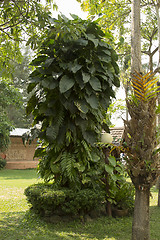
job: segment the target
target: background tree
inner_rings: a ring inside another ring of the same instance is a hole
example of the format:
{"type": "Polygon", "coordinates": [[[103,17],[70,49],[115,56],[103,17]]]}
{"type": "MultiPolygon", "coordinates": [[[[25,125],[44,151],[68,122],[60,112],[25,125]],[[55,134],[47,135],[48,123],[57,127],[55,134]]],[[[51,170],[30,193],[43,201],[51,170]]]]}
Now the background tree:
{"type": "MultiPolygon", "coordinates": [[[[19,119],[15,119],[15,106],[18,104],[17,97],[22,100],[16,88],[14,88],[15,84],[12,84],[8,79],[12,80],[15,76],[14,71],[17,70],[18,66],[24,59],[21,52],[21,49],[24,44],[30,45],[31,48],[35,50],[38,45],[38,40],[43,32],[44,33],[46,27],[49,23],[51,5],[52,1],[46,1],[46,5],[42,5],[40,1],[30,0],[32,1],[24,0],[20,1],[14,0],[5,1],[1,0],[0,3],[0,48],[1,52],[0,59],[0,64],[1,90],[3,98],[0,99],[1,112],[0,133],[4,136],[5,133],[6,142],[5,146],[6,146],[9,138],[9,132],[13,123],[13,122],[17,121],[17,124],[19,124],[19,119]],[[11,102],[11,97],[13,98],[11,102]],[[4,87],[4,89],[1,88],[4,87]]],[[[21,102],[21,106],[19,103],[19,110],[20,108],[24,109],[22,101],[21,102]]],[[[52,4],[53,8],[56,8],[56,4],[52,4]]],[[[17,113],[16,117],[19,118],[17,113]]]]}
{"type": "MultiPolygon", "coordinates": [[[[100,25],[103,27],[104,31],[109,31],[114,36],[114,40],[113,44],[117,43],[116,44],[116,50],[119,55],[119,60],[121,71],[123,70],[124,65],[128,64],[130,59],[131,53],[130,43],[131,21],[131,1],[116,1],[112,0],[108,1],[102,1],[96,0],[93,2],[89,0],[76,0],[81,3],[82,9],[89,12],[89,18],[96,18],[100,25]]],[[[158,52],[158,47],[159,45],[157,41],[158,37],[158,11],[155,9],[159,9],[158,1],[154,0],[149,1],[142,1],[140,7],[143,13],[143,20],[141,26],[142,53],[149,56],[149,63],[148,69],[152,69],[155,73],[159,71],[158,65],[159,61],[157,63],[157,58],[155,54],[158,52]],[[153,66],[155,62],[157,66],[153,66]]]]}
{"type": "MultiPolygon", "coordinates": [[[[40,1],[30,0],[32,1],[24,0],[20,1],[14,0],[8,1],[0,1],[0,31],[1,35],[0,44],[1,49],[0,64],[0,69],[4,69],[1,71],[1,75],[5,77],[6,76],[10,76],[14,69],[12,63],[21,61],[21,57],[20,46],[23,41],[27,44],[30,44],[31,48],[36,49],[38,43],[37,40],[40,39],[41,33],[45,31],[46,27],[49,23],[49,19],[51,15],[50,8],[50,3],[53,1],[46,1],[46,5],[42,5],[40,1]]],[[[53,7],[56,8],[56,4],[53,4],[53,7]]]]}
{"type": "Polygon", "coordinates": [[[12,64],[14,65],[14,71],[12,74],[12,84],[19,92],[21,96],[22,100],[20,105],[18,106],[20,107],[15,108],[14,104],[10,104],[8,107],[7,112],[8,117],[15,127],[24,128],[30,128],[32,124],[32,115],[30,116],[26,116],[26,110],[27,102],[29,98],[29,94],[27,92],[27,88],[29,81],[29,75],[32,70],[31,66],[29,65],[31,60],[31,55],[33,55],[29,49],[30,48],[26,48],[25,52],[23,54],[22,58],[21,63],[17,64],[17,63],[12,64]]]}
{"type": "Polygon", "coordinates": [[[8,80],[9,81],[1,79],[0,80],[0,110],[1,114],[0,121],[0,151],[5,151],[8,146],[9,142],[10,144],[9,136],[11,129],[12,131],[13,125],[13,124],[8,117],[7,111],[9,106],[12,104],[15,108],[20,106],[22,98],[21,99],[21,95],[17,89],[13,87],[12,83],[8,80]]]}
{"type": "Polygon", "coordinates": [[[28,92],[34,91],[28,103],[27,110],[29,114],[32,112],[34,117],[34,124],[42,124],[39,136],[41,140],[41,144],[37,150],[35,156],[42,157],[39,164],[39,172],[42,178],[46,180],[54,179],[56,183],[62,186],[78,187],[95,185],[102,170],[102,152],[94,146],[100,139],[101,133],[103,128],[108,130],[108,126],[103,122],[105,115],[105,111],[108,107],[111,99],[114,95],[113,86],[119,86],[117,56],[114,50],[104,40],[105,35],[100,28],[95,22],[83,20],[72,14],[72,20],[67,19],[65,16],[59,16],[57,20],[52,18],[53,25],[48,31],[44,38],[45,40],[39,50],[39,54],[32,62],[32,66],[36,67],[30,76],[31,82],[28,87],[28,92]]]}

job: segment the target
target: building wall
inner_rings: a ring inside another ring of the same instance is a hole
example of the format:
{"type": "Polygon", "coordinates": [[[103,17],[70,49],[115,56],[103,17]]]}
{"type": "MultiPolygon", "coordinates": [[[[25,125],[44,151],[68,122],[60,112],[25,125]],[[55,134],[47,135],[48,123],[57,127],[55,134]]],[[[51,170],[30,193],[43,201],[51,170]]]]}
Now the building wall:
{"type": "Polygon", "coordinates": [[[22,138],[18,136],[12,136],[11,138],[10,136],[11,143],[8,149],[5,154],[6,154],[6,162],[7,160],[6,168],[9,169],[23,169],[32,168],[36,168],[38,164],[38,160],[33,158],[37,144],[37,143],[35,140],[31,145],[27,144],[25,147],[22,141],[22,138]]]}

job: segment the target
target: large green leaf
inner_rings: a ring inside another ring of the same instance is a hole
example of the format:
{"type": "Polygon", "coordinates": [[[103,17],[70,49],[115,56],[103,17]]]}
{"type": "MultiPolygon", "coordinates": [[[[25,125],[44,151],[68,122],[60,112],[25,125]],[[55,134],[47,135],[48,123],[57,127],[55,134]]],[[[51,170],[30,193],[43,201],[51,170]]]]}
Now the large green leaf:
{"type": "Polygon", "coordinates": [[[99,44],[101,47],[105,47],[107,49],[111,49],[111,46],[107,43],[103,41],[102,41],[100,42],[99,43],[99,44]]]}
{"type": "Polygon", "coordinates": [[[56,129],[53,127],[48,127],[46,130],[46,136],[50,143],[51,142],[52,142],[56,139],[57,135],[57,129],[56,129]]]}
{"type": "Polygon", "coordinates": [[[28,93],[29,93],[35,88],[38,83],[34,82],[32,82],[28,85],[27,92],[28,93]]]}
{"type": "Polygon", "coordinates": [[[111,175],[113,174],[113,167],[109,165],[105,164],[104,168],[105,166],[105,171],[111,175]]]}
{"type": "Polygon", "coordinates": [[[95,132],[87,130],[88,131],[83,132],[83,136],[86,141],[93,146],[93,144],[94,146],[97,140],[96,137],[97,136],[95,132]]]}
{"type": "Polygon", "coordinates": [[[112,49],[111,51],[111,55],[113,60],[116,61],[118,60],[118,56],[116,52],[114,52],[116,51],[112,49]]]}
{"type": "Polygon", "coordinates": [[[98,78],[94,77],[91,77],[89,81],[90,84],[95,91],[101,91],[101,84],[98,78]]]}
{"type": "Polygon", "coordinates": [[[86,73],[82,71],[82,74],[83,82],[86,83],[88,82],[90,78],[90,74],[88,73],[86,73]]]}
{"type": "Polygon", "coordinates": [[[75,106],[79,109],[79,111],[83,113],[87,113],[88,111],[89,110],[87,105],[88,105],[86,101],[84,100],[79,100],[74,102],[75,106]]]}
{"type": "Polygon", "coordinates": [[[82,75],[80,71],[79,71],[74,75],[75,79],[77,85],[78,84],[81,89],[84,89],[85,85],[84,81],[83,80],[82,75]]]}
{"type": "Polygon", "coordinates": [[[88,42],[89,41],[81,38],[79,39],[75,42],[82,46],[87,46],[88,42]]]}
{"type": "Polygon", "coordinates": [[[27,115],[29,115],[37,104],[38,103],[38,99],[36,95],[34,94],[35,95],[31,95],[33,96],[29,99],[26,110],[27,115]]]}
{"type": "Polygon", "coordinates": [[[59,88],[61,93],[64,93],[73,87],[75,82],[73,78],[71,78],[66,75],[64,75],[61,79],[59,84],[59,88]]]}
{"type": "Polygon", "coordinates": [[[119,74],[119,68],[118,64],[114,61],[112,61],[112,64],[114,68],[116,74],[119,74]]]}
{"type": "Polygon", "coordinates": [[[111,61],[111,57],[107,55],[103,56],[98,56],[99,60],[103,62],[107,63],[111,61]]]}
{"type": "Polygon", "coordinates": [[[106,49],[102,49],[103,52],[107,55],[111,56],[111,54],[110,50],[106,49]]]}
{"type": "Polygon", "coordinates": [[[92,41],[94,43],[95,47],[97,47],[99,42],[99,40],[95,38],[95,35],[91,34],[87,34],[88,40],[92,41]]]}
{"type": "MultiPolygon", "coordinates": [[[[111,80],[114,80],[114,75],[109,69],[107,73],[107,74],[111,80]]],[[[114,69],[113,68],[113,70],[114,70],[114,69]]]]}
{"type": "Polygon", "coordinates": [[[113,82],[116,87],[120,87],[120,83],[119,78],[116,74],[114,77],[114,81],[113,82]]]}
{"type": "Polygon", "coordinates": [[[49,86],[50,91],[51,90],[54,89],[58,86],[58,82],[56,81],[52,81],[49,86]]]}
{"type": "Polygon", "coordinates": [[[49,88],[50,85],[53,79],[53,77],[51,76],[47,77],[49,78],[45,78],[41,81],[43,82],[41,83],[44,88],[49,88]]]}
{"type": "Polygon", "coordinates": [[[35,70],[30,74],[29,78],[32,79],[35,77],[39,77],[40,76],[39,69],[37,66],[36,70],[35,70]]]}
{"type": "Polygon", "coordinates": [[[54,60],[54,58],[50,58],[46,59],[46,60],[44,64],[45,67],[47,68],[51,65],[54,60]]]}
{"type": "Polygon", "coordinates": [[[30,64],[30,65],[34,66],[38,66],[47,59],[47,56],[43,55],[41,55],[39,56],[33,60],[30,64]]]}
{"type": "Polygon", "coordinates": [[[75,73],[81,69],[82,67],[82,65],[81,65],[76,62],[72,65],[71,70],[74,74],[75,73]]]}
{"type": "Polygon", "coordinates": [[[120,179],[119,175],[115,174],[111,174],[111,177],[114,182],[116,182],[117,180],[121,180],[120,179]]]}
{"type": "Polygon", "coordinates": [[[97,95],[92,94],[92,95],[88,97],[87,95],[86,100],[93,109],[98,109],[99,106],[97,97],[95,96],[97,95]]]}
{"type": "Polygon", "coordinates": [[[114,156],[109,156],[108,159],[111,165],[114,167],[116,166],[116,160],[114,156]]]}
{"type": "Polygon", "coordinates": [[[49,76],[43,79],[42,82],[42,86],[45,88],[51,89],[55,89],[58,85],[58,81],[56,81],[53,77],[53,73],[52,76],[49,76]]]}

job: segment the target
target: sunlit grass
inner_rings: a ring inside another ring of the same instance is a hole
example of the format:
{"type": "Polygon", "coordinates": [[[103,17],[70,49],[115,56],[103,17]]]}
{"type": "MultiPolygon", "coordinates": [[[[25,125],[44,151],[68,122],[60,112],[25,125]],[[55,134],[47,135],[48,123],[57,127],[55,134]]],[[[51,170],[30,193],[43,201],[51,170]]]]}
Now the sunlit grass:
{"type": "MultiPolygon", "coordinates": [[[[72,221],[68,222],[48,223],[36,215],[30,210],[25,197],[23,193],[25,188],[32,184],[41,181],[39,180],[35,170],[4,170],[0,172],[0,240],[131,240],[132,217],[114,218],[102,217],[96,220],[91,220],[87,223],[83,223],[79,220],[72,221]]],[[[152,187],[151,208],[150,206],[151,214],[151,218],[150,222],[151,228],[151,240],[160,240],[159,224],[160,226],[160,208],[157,207],[157,197],[158,199],[157,189],[152,187]]]]}

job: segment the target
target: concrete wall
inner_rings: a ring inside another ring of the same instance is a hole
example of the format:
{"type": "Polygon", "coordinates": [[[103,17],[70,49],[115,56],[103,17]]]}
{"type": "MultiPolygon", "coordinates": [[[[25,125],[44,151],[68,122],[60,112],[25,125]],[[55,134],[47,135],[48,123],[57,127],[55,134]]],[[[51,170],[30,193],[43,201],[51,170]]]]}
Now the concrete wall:
{"type": "Polygon", "coordinates": [[[37,144],[37,143],[35,140],[31,145],[27,144],[26,146],[23,145],[22,138],[18,136],[12,136],[10,137],[11,143],[8,149],[5,154],[7,163],[6,166],[7,169],[23,169],[32,168],[36,168],[38,164],[38,160],[36,159],[33,160],[33,158],[37,144]]]}

